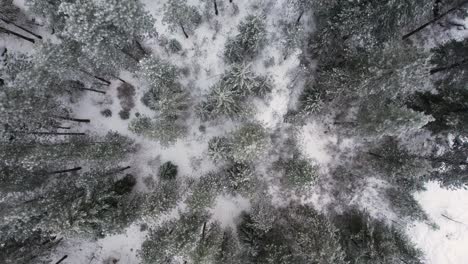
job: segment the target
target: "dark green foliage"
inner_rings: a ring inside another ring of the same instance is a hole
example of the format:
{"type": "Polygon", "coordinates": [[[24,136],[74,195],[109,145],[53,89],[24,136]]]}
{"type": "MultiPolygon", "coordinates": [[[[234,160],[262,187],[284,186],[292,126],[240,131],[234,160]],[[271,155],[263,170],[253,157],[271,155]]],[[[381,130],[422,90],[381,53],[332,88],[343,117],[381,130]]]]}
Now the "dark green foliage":
{"type": "Polygon", "coordinates": [[[199,105],[198,110],[200,117],[204,120],[213,119],[219,117],[238,118],[248,113],[248,107],[247,100],[252,96],[262,97],[271,91],[272,87],[271,80],[267,77],[259,76],[254,73],[249,65],[239,64],[233,64],[224,74],[221,79],[213,88],[206,101],[204,101],[199,105]]]}
{"type": "Polygon", "coordinates": [[[279,170],[284,172],[282,180],[284,185],[289,188],[299,188],[308,186],[314,183],[318,177],[318,168],[312,165],[312,161],[296,154],[292,158],[284,160],[279,160],[274,166],[279,170]]]}
{"type": "Polygon", "coordinates": [[[173,180],[176,178],[178,170],[178,167],[171,162],[169,161],[161,165],[159,169],[158,175],[160,179],[165,181],[169,180],[173,180]]]}
{"type": "Polygon", "coordinates": [[[253,167],[247,163],[234,162],[233,164],[229,166],[225,171],[225,187],[229,190],[234,193],[240,193],[247,196],[255,192],[255,171],[253,167]]]}
{"type": "Polygon", "coordinates": [[[202,21],[202,18],[197,8],[192,6],[187,5],[186,1],[182,0],[173,0],[165,5],[165,11],[163,19],[163,22],[169,25],[169,27],[172,31],[181,30],[185,37],[189,39],[189,37],[199,25],[202,21]]]}
{"type": "Polygon", "coordinates": [[[427,125],[427,128],[436,133],[463,131],[468,131],[467,122],[468,124],[468,117],[466,113],[468,108],[467,102],[468,96],[467,88],[468,78],[468,51],[468,39],[460,42],[453,40],[432,50],[433,54],[431,61],[433,67],[431,71],[435,87],[437,90],[435,94],[429,92],[416,94],[409,103],[410,107],[418,111],[422,111],[433,116],[435,120],[427,125]]]}
{"type": "Polygon", "coordinates": [[[224,55],[228,62],[234,63],[238,63],[242,62],[246,60],[251,60],[260,52],[262,48],[265,44],[266,36],[266,32],[265,25],[262,18],[254,15],[249,15],[239,24],[238,28],[239,34],[233,38],[228,39],[226,44],[225,49],[224,55]]]}
{"type": "Polygon", "coordinates": [[[162,214],[167,212],[176,207],[176,206],[183,194],[181,187],[181,182],[175,178],[176,174],[171,174],[175,177],[170,178],[166,178],[167,175],[163,177],[160,177],[159,181],[154,181],[151,179],[147,179],[147,183],[149,190],[149,192],[145,194],[142,203],[142,216],[155,218],[162,214]]]}
{"type": "Polygon", "coordinates": [[[177,53],[181,51],[182,50],[182,46],[180,42],[175,39],[170,39],[168,45],[168,49],[173,53],[177,53]]]}
{"type": "Polygon", "coordinates": [[[335,218],[336,225],[339,229],[340,242],[346,255],[345,260],[350,263],[363,264],[370,263],[395,264],[399,263],[404,264],[416,264],[423,263],[421,259],[421,252],[414,248],[405,235],[394,226],[390,226],[379,220],[372,219],[365,213],[360,212],[356,210],[351,210],[335,218]]]}
{"type": "Polygon", "coordinates": [[[252,123],[246,123],[237,130],[233,132],[227,137],[214,137],[209,142],[208,155],[215,160],[226,160],[238,162],[250,162],[262,156],[268,148],[270,143],[268,133],[260,124],[252,123]]]}
{"type": "Polygon", "coordinates": [[[144,264],[172,263],[174,261],[176,256],[181,256],[186,260],[197,249],[197,245],[202,244],[205,238],[203,236],[203,229],[205,229],[205,237],[207,233],[206,228],[209,216],[204,213],[195,213],[190,212],[186,213],[182,213],[179,219],[166,222],[156,228],[151,230],[147,239],[143,244],[140,253],[144,264]]]}
{"type": "Polygon", "coordinates": [[[426,176],[431,172],[431,163],[424,157],[410,153],[395,137],[384,137],[376,148],[370,150],[367,154],[370,167],[371,168],[380,173],[389,182],[408,192],[421,189],[426,176]]]}
{"type": "Polygon", "coordinates": [[[14,238],[6,241],[2,239],[0,246],[0,261],[5,264],[25,264],[34,263],[41,264],[50,263],[50,260],[47,260],[48,253],[56,247],[60,243],[62,239],[44,233],[39,230],[34,232],[27,238],[23,240],[14,238]]]}
{"type": "Polygon", "coordinates": [[[217,196],[220,194],[223,189],[223,178],[221,173],[210,172],[204,175],[194,182],[192,184],[192,188],[191,192],[187,198],[185,202],[191,211],[202,212],[213,205],[217,196]]]}
{"type": "Polygon", "coordinates": [[[278,209],[275,213],[277,218],[270,229],[266,230],[257,228],[255,220],[248,214],[243,215],[242,220],[238,228],[238,232],[242,247],[242,257],[243,263],[346,263],[344,260],[344,255],[339,243],[335,227],[323,216],[314,211],[312,208],[292,205],[292,207],[282,209],[278,209]]]}
{"type": "Polygon", "coordinates": [[[131,192],[133,188],[136,184],[136,180],[134,176],[130,174],[126,174],[123,178],[119,180],[114,183],[114,192],[119,195],[123,195],[131,192]]]}

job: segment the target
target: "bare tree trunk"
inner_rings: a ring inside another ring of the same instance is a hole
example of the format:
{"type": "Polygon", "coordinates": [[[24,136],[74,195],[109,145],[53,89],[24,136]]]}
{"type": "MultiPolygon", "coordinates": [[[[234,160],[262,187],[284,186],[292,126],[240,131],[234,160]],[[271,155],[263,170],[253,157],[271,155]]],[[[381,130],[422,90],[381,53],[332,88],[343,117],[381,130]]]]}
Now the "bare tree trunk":
{"type": "Polygon", "coordinates": [[[138,63],[140,61],[136,58],[131,54],[123,49],[121,51],[126,55],[136,62],[138,63]]]}
{"type": "Polygon", "coordinates": [[[90,91],[103,94],[107,94],[106,93],[105,91],[89,88],[75,88],[79,90],[90,91]]]}
{"type": "Polygon", "coordinates": [[[13,131],[14,134],[23,134],[40,135],[67,135],[71,136],[74,135],[78,136],[82,136],[87,135],[84,133],[74,133],[76,132],[71,133],[53,132],[34,132],[36,131],[31,132],[13,131]]]}
{"type": "Polygon", "coordinates": [[[294,25],[298,26],[302,17],[304,13],[304,11],[301,11],[300,15],[299,16],[296,21],[296,24],[294,25]]]}
{"type": "Polygon", "coordinates": [[[108,85],[112,84],[111,83],[111,82],[105,79],[98,76],[92,74],[88,72],[81,69],[78,71],[80,71],[90,76],[91,76],[96,79],[107,84],[108,85]]]}
{"type": "Polygon", "coordinates": [[[215,12],[215,14],[217,17],[219,13],[218,10],[217,1],[215,0],[213,0],[215,12]]]}
{"type": "Polygon", "coordinates": [[[69,121],[83,123],[90,123],[90,119],[81,119],[68,117],[58,116],[53,116],[56,118],[69,121]]]}
{"type": "Polygon", "coordinates": [[[13,35],[23,39],[32,43],[35,43],[35,40],[31,38],[25,36],[10,30],[3,27],[0,27],[0,32],[4,32],[4,33],[13,35]]]}
{"type": "Polygon", "coordinates": [[[54,264],[59,264],[63,262],[68,256],[69,255],[66,255],[64,256],[59,260],[54,264]]]}
{"type": "Polygon", "coordinates": [[[71,172],[78,171],[82,169],[82,167],[75,167],[75,168],[63,170],[55,171],[53,171],[47,174],[51,175],[56,174],[61,174],[71,172]]]}
{"type": "Polygon", "coordinates": [[[13,22],[3,18],[0,18],[0,20],[1,20],[7,24],[10,24],[30,34],[34,36],[39,39],[42,39],[42,36],[39,35],[21,26],[16,24],[13,22]]]}
{"type": "Polygon", "coordinates": [[[188,40],[189,36],[186,32],[185,29],[182,24],[180,24],[181,28],[183,32],[183,33],[188,40]]]}
{"type": "Polygon", "coordinates": [[[367,152],[367,154],[368,154],[379,159],[382,159],[385,158],[381,155],[371,152],[367,152]]]}
{"type": "Polygon", "coordinates": [[[137,40],[135,40],[135,41],[137,45],[136,45],[138,48],[139,49],[145,54],[147,54],[147,52],[143,47],[141,43],[137,40]]]}
{"type": "Polygon", "coordinates": [[[202,234],[201,238],[202,242],[205,238],[206,226],[206,224],[208,223],[204,222],[202,230],[202,234]]]}
{"type": "Polygon", "coordinates": [[[417,33],[425,28],[430,25],[438,21],[446,16],[450,13],[458,9],[464,5],[468,3],[468,0],[464,0],[466,1],[463,1],[454,7],[443,13],[437,17],[426,23],[417,28],[410,32],[404,35],[402,38],[404,40],[417,33]]]}
{"type": "Polygon", "coordinates": [[[461,61],[448,66],[436,68],[430,70],[430,74],[432,75],[436,73],[453,69],[466,64],[468,63],[468,58],[461,61]]]}

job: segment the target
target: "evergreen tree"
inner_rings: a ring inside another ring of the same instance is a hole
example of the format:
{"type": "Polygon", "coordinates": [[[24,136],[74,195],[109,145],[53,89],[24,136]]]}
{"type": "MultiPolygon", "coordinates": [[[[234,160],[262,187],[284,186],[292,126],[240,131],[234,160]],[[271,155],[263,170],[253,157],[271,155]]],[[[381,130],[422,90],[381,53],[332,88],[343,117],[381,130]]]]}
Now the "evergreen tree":
{"type": "Polygon", "coordinates": [[[226,43],[225,50],[224,54],[227,61],[233,63],[238,63],[242,62],[246,60],[252,60],[260,51],[265,44],[266,38],[266,29],[261,17],[249,15],[239,24],[238,28],[239,34],[233,38],[228,39],[226,43]]]}
{"type": "Polygon", "coordinates": [[[356,210],[352,210],[336,217],[336,226],[340,227],[339,230],[340,241],[346,254],[345,262],[354,263],[389,263],[422,263],[421,258],[421,252],[415,249],[406,236],[394,226],[389,226],[381,221],[372,219],[365,213],[360,212],[356,210]]]}
{"type": "Polygon", "coordinates": [[[140,254],[144,264],[169,263],[173,263],[179,258],[185,261],[189,261],[191,256],[197,249],[197,245],[201,244],[205,241],[207,233],[207,227],[210,216],[203,212],[187,212],[181,214],[179,219],[169,221],[151,230],[147,239],[142,246],[140,254]]]}
{"type": "Polygon", "coordinates": [[[187,39],[202,22],[202,18],[197,8],[192,6],[188,5],[185,0],[174,0],[169,2],[165,6],[165,11],[163,19],[164,23],[168,24],[170,30],[175,31],[180,29],[187,39]]]}
{"type": "Polygon", "coordinates": [[[270,230],[262,230],[257,227],[255,222],[249,214],[244,215],[238,229],[240,239],[242,247],[242,257],[243,263],[346,263],[344,260],[344,253],[339,244],[339,238],[336,233],[336,228],[324,217],[316,213],[313,209],[306,207],[291,205],[290,207],[282,209],[276,211],[277,218],[270,230]]]}

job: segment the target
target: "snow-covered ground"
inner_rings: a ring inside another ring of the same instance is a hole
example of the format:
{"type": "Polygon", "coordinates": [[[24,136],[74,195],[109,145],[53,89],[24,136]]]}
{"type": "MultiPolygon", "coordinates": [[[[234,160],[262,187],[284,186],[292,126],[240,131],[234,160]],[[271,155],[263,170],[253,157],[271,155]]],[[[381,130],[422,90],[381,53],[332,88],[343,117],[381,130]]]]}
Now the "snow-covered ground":
{"type": "Polygon", "coordinates": [[[416,194],[416,198],[431,219],[439,228],[433,228],[425,223],[419,222],[414,223],[408,228],[407,233],[409,236],[424,253],[426,258],[427,264],[461,264],[468,263],[468,190],[449,190],[441,188],[436,182],[431,182],[426,185],[427,190],[416,194]]]}
{"type": "MultiPolygon", "coordinates": [[[[285,59],[281,53],[279,40],[273,36],[278,29],[278,17],[295,19],[291,10],[285,9],[286,0],[235,0],[236,8],[226,0],[219,4],[220,16],[211,16],[208,21],[204,21],[188,40],[179,32],[171,32],[162,22],[161,11],[165,2],[171,0],[141,0],[156,19],[155,27],[158,32],[158,39],[149,40],[146,44],[159,56],[167,58],[168,54],[158,44],[160,38],[167,37],[178,39],[184,48],[184,55],[171,55],[171,62],[179,66],[188,66],[192,72],[198,72],[181,81],[185,84],[190,84],[195,88],[191,93],[199,98],[209,92],[211,86],[218,81],[227,66],[223,59],[224,45],[228,36],[235,35],[239,22],[247,15],[253,13],[261,14],[262,10],[254,7],[255,3],[262,3],[270,9],[265,20],[269,34],[267,46],[252,65],[252,69],[258,74],[270,76],[274,84],[272,93],[264,100],[255,101],[256,112],[255,119],[271,130],[281,128],[284,116],[290,106],[294,104],[295,73],[298,69],[300,50],[295,50],[285,59]],[[273,58],[274,66],[265,67],[264,61],[273,58]]],[[[205,133],[200,133],[198,120],[189,121],[190,129],[188,136],[169,147],[164,147],[154,141],[135,135],[127,129],[129,121],[123,120],[119,117],[120,103],[117,97],[117,88],[121,83],[114,80],[106,95],[86,94],[78,103],[73,106],[75,115],[84,118],[93,117],[91,123],[83,128],[103,135],[109,131],[117,131],[134,139],[142,147],[132,158],[133,166],[140,177],[156,175],[154,162],[170,161],[178,165],[180,174],[189,177],[197,177],[217,167],[206,155],[208,140],[213,136],[222,134],[235,128],[236,122],[228,122],[207,127],[205,133]],[[104,108],[109,108],[113,113],[112,117],[106,118],[99,113],[103,110],[102,102],[107,102],[104,108]]],[[[424,251],[428,264],[459,264],[468,263],[468,190],[453,191],[442,189],[435,183],[429,183],[426,190],[415,195],[432,221],[438,225],[440,229],[434,229],[425,223],[416,222],[408,228],[407,233],[417,246],[424,251]]],[[[126,234],[112,236],[96,241],[68,241],[56,254],[57,258],[67,254],[67,263],[74,264],[111,262],[114,257],[119,263],[132,264],[139,263],[137,252],[146,234],[137,224],[127,228],[126,234]]],[[[334,159],[329,147],[337,147],[341,149],[351,149],[353,142],[349,140],[338,142],[336,135],[328,134],[326,128],[320,120],[312,120],[301,128],[298,134],[303,153],[325,169],[334,159]]],[[[231,225],[234,218],[250,206],[247,200],[241,197],[223,197],[218,198],[215,205],[212,209],[214,217],[226,225],[231,225]]],[[[127,73],[122,73],[120,77],[134,84],[136,88],[135,105],[131,112],[131,118],[138,112],[151,115],[151,111],[139,101],[143,92],[137,80],[127,73]]],[[[379,183],[371,183],[368,189],[353,202],[357,204],[365,203],[378,195],[379,183]]],[[[316,193],[303,200],[318,206],[328,201],[320,201],[316,193]]],[[[23,44],[17,48],[22,51],[30,49],[29,44],[23,44]]],[[[21,8],[25,8],[23,0],[14,0],[21,8]]],[[[188,3],[200,6],[200,1],[189,0],[188,3]]],[[[4,44],[8,46],[7,40],[0,40],[0,45],[4,44]]],[[[379,205],[369,204],[369,208],[379,205]]]]}

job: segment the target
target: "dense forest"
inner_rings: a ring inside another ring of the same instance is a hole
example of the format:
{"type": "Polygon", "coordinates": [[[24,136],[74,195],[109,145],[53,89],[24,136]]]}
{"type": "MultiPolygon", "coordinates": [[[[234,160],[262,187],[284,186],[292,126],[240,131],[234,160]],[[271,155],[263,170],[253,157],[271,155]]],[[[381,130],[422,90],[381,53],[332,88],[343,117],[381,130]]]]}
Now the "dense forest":
{"type": "MultiPolygon", "coordinates": [[[[435,230],[440,228],[414,196],[432,182],[451,192],[468,188],[468,1],[456,0],[251,0],[22,0],[0,0],[0,264],[47,263],[127,263],[318,264],[401,264],[434,263],[406,232],[412,223],[419,222],[435,230]],[[106,242],[131,244],[130,257],[103,252],[106,242]],[[128,239],[129,232],[138,239],[128,239]]],[[[453,223],[461,220],[442,215],[453,223]]]]}

